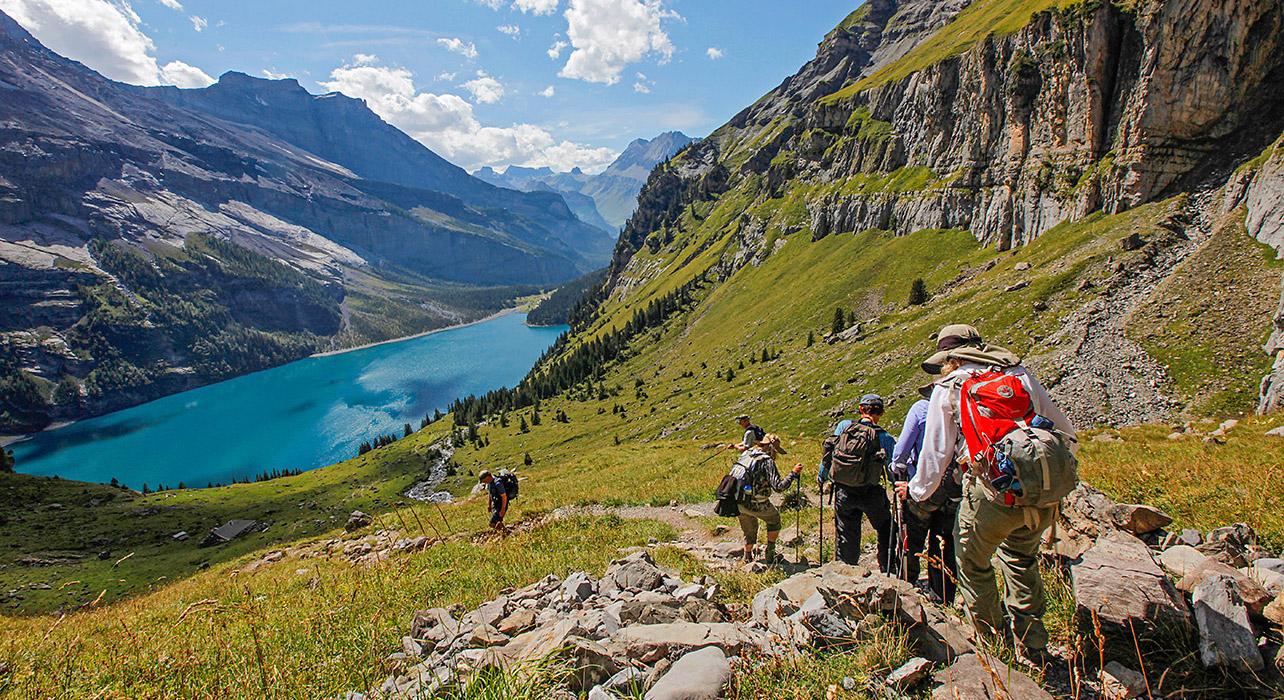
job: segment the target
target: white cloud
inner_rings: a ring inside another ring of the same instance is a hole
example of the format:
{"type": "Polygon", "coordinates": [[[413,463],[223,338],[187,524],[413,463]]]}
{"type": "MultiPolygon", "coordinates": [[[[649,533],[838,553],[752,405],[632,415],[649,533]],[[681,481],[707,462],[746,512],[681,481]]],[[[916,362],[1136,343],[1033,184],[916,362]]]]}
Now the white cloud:
{"type": "Polygon", "coordinates": [[[610,85],[619,82],[621,73],[627,65],[641,60],[651,54],[659,54],[664,61],[671,57],[674,48],[661,22],[667,19],[681,19],[679,15],[663,8],[662,0],[570,0],[565,16],[569,24],[567,34],[573,50],[559,76],[610,85]]]}
{"type": "Polygon", "coordinates": [[[720,59],[724,56],[724,52],[720,49],[715,47],[709,47],[706,52],[708,57],[713,60],[716,60],[720,59]]]}
{"type": "Polygon", "coordinates": [[[493,10],[499,10],[504,4],[506,0],[474,0],[479,4],[488,7],[493,10]]]}
{"type": "Polygon", "coordinates": [[[520,39],[521,30],[518,26],[509,24],[511,25],[500,25],[496,27],[497,30],[515,39],[520,39]]]}
{"type": "Polygon", "coordinates": [[[261,75],[270,80],[279,80],[291,77],[288,74],[282,73],[272,69],[265,69],[261,70],[261,75]]]}
{"type": "Polygon", "coordinates": [[[183,11],[183,7],[179,1],[175,0],[159,0],[159,2],[168,8],[178,11],[183,11]]]}
{"type": "Polygon", "coordinates": [[[559,0],[513,0],[512,7],[523,12],[528,12],[537,15],[546,15],[554,13],[558,8],[559,0]]]}
{"type": "Polygon", "coordinates": [[[0,0],[0,8],[52,50],[81,62],[110,78],[136,84],[152,85],[158,82],[160,70],[153,55],[154,43],[141,29],[139,17],[126,5],[115,5],[103,0],[0,0]]]}
{"type": "Polygon", "coordinates": [[[454,81],[457,75],[457,72],[442,72],[436,76],[435,81],[445,81],[449,82],[454,81]]]}
{"type": "Polygon", "coordinates": [[[324,88],[365,100],[373,111],[442,156],[469,170],[474,170],[484,165],[499,167],[516,164],[531,167],[548,166],[560,171],[578,167],[590,172],[598,172],[618,156],[618,152],[608,148],[593,148],[567,141],[558,142],[547,130],[533,124],[517,124],[506,127],[483,126],[475,116],[472,105],[457,95],[417,92],[414,86],[414,75],[406,69],[374,65],[347,64],[332,71],[330,81],[321,83],[324,88]]]}
{"type": "Polygon", "coordinates": [[[555,90],[554,86],[550,85],[540,92],[539,95],[546,98],[551,98],[555,96],[555,90]]]}
{"type": "Polygon", "coordinates": [[[633,87],[636,92],[644,94],[650,94],[650,88],[642,82],[635,82],[633,87]]]}
{"type": "Polygon", "coordinates": [[[480,76],[461,85],[472,94],[475,102],[482,104],[487,104],[499,102],[505,94],[505,88],[495,79],[482,72],[478,72],[480,76]]]}
{"type": "Polygon", "coordinates": [[[473,43],[464,43],[460,38],[442,38],[437,40],[437,43],[445,48],[449,51],[456,53],[470,60],[477,59],[478,53],[473,43]]]}
{"type": "Polygon", "coordinates": [[[180,61],[173,61],[160,68],[160,83],[174,85],[181,88],[202,88],[207,87],[215,82],[214,78],[205,73],[200,69],[180,61]]]}
{"type": "Polygon", "coordinates": [[[566,41],[556,40],[547,51],[548,56],[553,60],[558,60],[560,57],[563,50],[570,46],[566,41]]]}
{"type": "Polygon", "coordinates": [[[196,15],[193,15],[188,18],[192,21],[195,32],[201,32],[206,28],[208,23],[206,19],[196,15]]]}

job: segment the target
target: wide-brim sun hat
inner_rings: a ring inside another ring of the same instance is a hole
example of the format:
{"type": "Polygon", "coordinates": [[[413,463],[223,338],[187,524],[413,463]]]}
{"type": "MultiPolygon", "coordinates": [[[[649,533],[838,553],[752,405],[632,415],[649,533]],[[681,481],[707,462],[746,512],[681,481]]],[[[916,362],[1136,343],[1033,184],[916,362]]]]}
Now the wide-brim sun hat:
{"type": "Polygon", "coordinates": [[[782,445],[779,436],[773,433],[767,433],[758,443],[759,447],[767,448],[778,454],[789,454],[782,445]]]}
{"type": "Polygon", "coordinates": [[[982,365],[1013,366],[1020,364],[1020,358],[1006,349],[999,346],[986,344],[975,327],[964,324],[953,324],[943,327],[937,335],[936,352],[920,365],[925,373],[935,376],[940,374],[945,363],[951,358],[955,358],[982,365]]]}

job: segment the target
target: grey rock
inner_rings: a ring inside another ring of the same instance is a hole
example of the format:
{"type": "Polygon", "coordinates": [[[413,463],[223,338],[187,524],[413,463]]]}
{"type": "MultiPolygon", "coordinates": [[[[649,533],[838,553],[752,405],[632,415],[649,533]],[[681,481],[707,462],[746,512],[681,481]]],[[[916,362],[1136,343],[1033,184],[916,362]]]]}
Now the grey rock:
{"type": "Polygon", "coordinates": [[[992,657],[982,657],[976,654],[969,654],[962,657],[952,665],[934,674],[932,683],[936,684],[931,696],[933,700],[1051,700],[1053,696],[1024,674],[1010,668],[1001,661],[992,657]]]}
{"type": "MultiPolygon", "coordinates": [[[[1162,638],[1173,632],[1189,629],[1189,612],[1185,601],[1155,561],[1146,545],[1127,533],[1116,532],[1099,540],[1070,570],[1076,604],[1075,621],[1087,644],[1096,644],[1095,625],[1099,623],[1105,639],[1105,648],[1100,651],[1106,660],[1135,658],[1133,630],[1139,639],[1162,638]]],[[[1086,658],[1096,658],[1098,649],[1080,649],[1086,658]]]]}
{"type": "Polygon", "coordinates": [[[665,572],[657,566],[647,551],[640,551],[609,565],[600,583],[600,590],[604,593],[620,590],[636,590],[649,591],[659,589],[663,583],[665,572]]]}
{"type": "Polygon", "coordinates": [[[726,654],[718,647],[707,647],[687,653],[679,658],[645,695],[643,700],[713,700],[720,696],[731,680],[731,666],[726,654]]]}
{"type": "Polygon", "coordinates": [[[647,674],[640,670],[631,666],[625,668],[602,684],[604,688],[613,689],[620,689],[632,693],[632,689],[637,688],[641,688],[646,685],[648,678],[647,674]]]}
{"type": "Polygon", "coordinates": [[[1235,579],[1225,575],[1214,575],[1199,584],[1192,596],[1200,639],[1201,662],[1206,668],[1223,667],[1234,670],[1255,672],[1263,669],[1264,665],[1248,615],[1248,609],[1240,598],[1235,579]]]}
{"type": "Polygon", "coordinates": [[[691,650],[714,645],[728,655],[744,655],[763,648],[765,641],[761,634],[749,628],[731,623],[702,624],[683,622],[649,625],[634,625],[623,628],[613,637],[613,641],[623,646],[628,657],[649,665],[663,658],[675,658],[691,650]]]}
{"type": "Polygon", "coordinates": [[[1273,596],[1254,580],[1241,572],[1213,559],[1207,559],[1181,579],[1177,585],[1180,590],[1192,594],[1207,579],[1214,576],[1225,576],[1235,583],[1239,597],[1253,614],[1261,614],[1266,605],[1273,601],[1273,596]]]}
{"type": "Polygon", "coordinates": [[[1181,543],[1191,547],[1195,547],[1203,543],[1202,533],[1197,530],[1189,528],[1184,528],[1179,536],[1181,543]]]}
{"type": "Polygon", "coordinates": [[[1101,670],[1102,696],[1103,700],[1130,700],[1146,694],[1147,690],[1146,678],[1140,673],[1126,667],[1115,661],[1111,661],[1101,670]]]}
{"type": "Polygon", "coordinates": [[[1244,523],[1237,523],[1230,526],[1218,528],[1208,533],[1206,540],[1209,544],[1224,541],[1229,542],[1242,549],[1257,544],[1257,536],[1252,527],[1244,523]]]}
{"type": "Polygon", "coordinates": [[[887,680],[887,684],[899,690],[904,690],[912,687],[928,677],[932,664],[928,660],[921,658],[913,658],[891,673],[887,680]]]}
{"type": "Polygon", "coordinates": [[[1258,559],[1253,562],[1253,566],[1262,569],[1270,570],[1280,574],[1284,574],[1284,559],[1267,557],[1258,559]]]}
{"type": "Polygon", "coordinates": [[[498,622],[494,627],[500,632],[509,636],[514,636],[522,633],[534,627],[537,615],[534,610],[527,608],[521,608],[516,610],[498,622]]]}
{"type": "Polygon", "coordinates": [[[562,583],[561,592],[566,599],[578,601],[584,601],[597,592],[597,584],[588,573],[580,571],[572,574],[562,583]]]}
{"type": "Polygon", "coordinates": [[[1184,576],[1192,571],[1209,558],[1209,557],[1192,546],[1180,544],[1164,550],[1159,556],[1159,561],[1163,568],[1171,572],[1178,577],[1184,576]]]}
{"type": "Polygon", "coordinates": [[[619,696],[606,690],[603,685],[595,685],[589,692],[587,696],[587,700],[619,700],[619,696]]]}
{"type": "Polygon", "coordinates": [[[360,511],[353,511],[345,524],[345,530],[351,532],[370,526],[373,522],[373,518],[369,515],[360,511]]]}

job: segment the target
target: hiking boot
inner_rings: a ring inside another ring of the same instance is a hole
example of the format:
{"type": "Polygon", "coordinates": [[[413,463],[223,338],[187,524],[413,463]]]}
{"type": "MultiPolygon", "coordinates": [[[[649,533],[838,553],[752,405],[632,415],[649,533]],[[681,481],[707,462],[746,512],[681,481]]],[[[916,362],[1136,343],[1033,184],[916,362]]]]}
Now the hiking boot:
{"type": "Polygon", "coordinates": [[[774,543],[770,543],[766,547],[764,554],[764,562],[771,566],[777,565],[783,562],[783,558],[777,552],[774,543]]]}

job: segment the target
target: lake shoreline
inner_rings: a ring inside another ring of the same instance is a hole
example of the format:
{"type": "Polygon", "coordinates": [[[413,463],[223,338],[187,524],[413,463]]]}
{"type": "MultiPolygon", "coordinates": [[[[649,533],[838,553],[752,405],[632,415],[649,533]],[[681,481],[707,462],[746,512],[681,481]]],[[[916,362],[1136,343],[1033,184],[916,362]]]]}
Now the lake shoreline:
{"type": "Polygon", "coordinates": [[[313,354],[304,359],[330,357],[375,347],[411,340],[446,331],[463,328],[493,320],[522,310],[518,307],[512,307],[495,313],[483,318],[468,322],[455,324],[427,331],[413,335],[376,342],[353,347],[313,354]]]}

